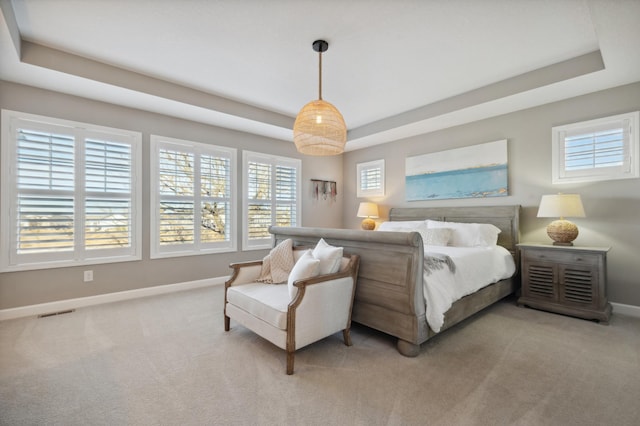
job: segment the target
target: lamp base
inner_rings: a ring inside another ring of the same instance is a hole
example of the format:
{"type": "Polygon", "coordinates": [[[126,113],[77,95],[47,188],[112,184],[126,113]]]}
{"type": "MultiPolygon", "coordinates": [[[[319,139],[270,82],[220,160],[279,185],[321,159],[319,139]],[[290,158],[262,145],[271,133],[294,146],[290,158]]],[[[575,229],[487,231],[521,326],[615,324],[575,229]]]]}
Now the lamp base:
{"type": "Polygon", "coordinates": [[[573,245],[572,241],[576,239],[579,233],[577,226],[568,220],[560,219],[552,222],[546,228],[548,236],[554,241],[553,245],[567,246],[571,246],[573,245]]]}
{"type": "Polygon", "coordinates": [[[370,218],[367,218],[363,220],[361,224],[361,228],[364,230],[374,230],[376,225],[374,220],[370,218]]]}

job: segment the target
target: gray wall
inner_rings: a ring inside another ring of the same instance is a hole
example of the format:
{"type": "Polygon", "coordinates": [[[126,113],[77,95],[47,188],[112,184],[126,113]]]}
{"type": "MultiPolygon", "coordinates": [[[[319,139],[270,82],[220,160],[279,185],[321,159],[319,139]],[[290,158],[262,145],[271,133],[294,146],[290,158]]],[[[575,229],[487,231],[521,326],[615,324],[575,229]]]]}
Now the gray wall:
{"type": "MultiPolygon", "coordinates": [[[[153,260],[149,260],[149,135],[154,134],[238,148],[238,190],[242,186],[241,165],[242,149],[302,159],[302,225],[341,228],[343,198],[342,157],[306,157],[297,153],[294,144],[175,118],[11,83],[0,81],[0,108],[143,132],[143,257],[141,261],[7,273],[0,273],[0,309],[4,309],[73,298],[83,297],[160,285],[191,281],[229,275],[228,263],[262,258],[267,251],[242,252],[240,239],[238,252],[221,254],[193,256],[153,260]],[[313,178],[337,181],[338,195],[336,201],[326,200],[315,200],[311,195],[311,182],[313,178]],[[94,281],[87,283],[83,282],[83,271],[88,269],[94,270],[94,281]]],[[[239,208],[237,220],[241,225],[241,213],[239,208]]]]}
{"type": "Polygon", "coordinates": [[[581,194],[587,217],[571,220],[579,226],[580,233],[574,244],[584,246],[612,247],[608,255],[608,292],[610,301],[630,305],[640,306],[640,265],[638,253],[640,249],[640,179],[632,179],[569,185],[551,185],[551,126],[564,124],[633,111],[640,110],[640,82],[625,86],[517,112],[431,133],[347,153],[344,157],[344,225],[348,228],[358,228],[361,220],[356,217],[358,203],[366,200],[356,198],[356,163],[385,159],[386,179],[386,196],[370,200],[380,203],[382,217],[387,217],[389,207],[410,206],[458,206],[520,204],[523,208],[521,218],[521,242],[550,242],[544,228],[552,220],[535,217],[541,195],[561,192],[581,194]],[[405,157],[473,145],[501,139],[508,139],[509,196],[497,198],[442,200],[406,202],[404,194],[405,157]]]}

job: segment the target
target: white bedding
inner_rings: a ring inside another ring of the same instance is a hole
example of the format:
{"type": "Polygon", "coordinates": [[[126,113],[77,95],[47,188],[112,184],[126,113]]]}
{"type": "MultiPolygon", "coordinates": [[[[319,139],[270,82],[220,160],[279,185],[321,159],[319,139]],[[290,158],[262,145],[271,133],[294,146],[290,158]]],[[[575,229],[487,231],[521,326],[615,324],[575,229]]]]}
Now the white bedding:
{"type": "Polygon", "coordinates": [[[483,247],[468,247],[430,246],[426,245],[424,249],[425,257],[431,254],[437,253],[449,256],[455,265],[454,274],[446,267],[423,272],[423,282],[426,307],[426,319],[431,329],[436,332],[440,331],[444,321],[444,314],[452,305],[457,300],[476,291],[481,288],[513,275],[515,271],[515,263],[510,252],[501,246],[483,247]]]}

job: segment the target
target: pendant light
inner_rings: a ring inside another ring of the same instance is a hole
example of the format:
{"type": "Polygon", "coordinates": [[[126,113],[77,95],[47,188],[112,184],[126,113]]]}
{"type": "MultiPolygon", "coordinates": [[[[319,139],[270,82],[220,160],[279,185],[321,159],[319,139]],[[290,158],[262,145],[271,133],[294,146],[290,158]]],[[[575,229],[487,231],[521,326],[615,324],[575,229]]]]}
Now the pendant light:
{"type": "Polygon", "coordinates": [[[322,99],[322,53],[328,50],[328,43],[323,40],[317,40],[313,42],[313,50],[319,53],[319,99],[310,102],[301,109],[296,118],[293,129],[294,135],[294,142],[299,152],[303,154],[319,156],[337,155],[343,153],[346,140],[347,129],[343,117],[336,107],[322,99]]]}

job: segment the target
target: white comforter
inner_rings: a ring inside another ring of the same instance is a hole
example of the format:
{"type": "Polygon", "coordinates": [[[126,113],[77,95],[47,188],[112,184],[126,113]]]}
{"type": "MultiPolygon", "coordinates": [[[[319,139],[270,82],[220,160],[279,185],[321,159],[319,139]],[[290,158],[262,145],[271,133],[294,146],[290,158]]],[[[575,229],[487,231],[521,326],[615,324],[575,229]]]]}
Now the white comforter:
{"type": "Polygon", "coordinates": [[[481,288],[513,275],[515,271],[515,264],[512,256],[508,250],[501,246],[485,247],[464,247],[424,246],[425,256],[436,253],[448,255],[456,266],[453,275],[448,267],[423,272],[423,282],[426,307],[426,319],[431,329],[436,332],[440,331],[444,321],[444,314],[452,305],[457,300],[476,291],[481,288]]]}

